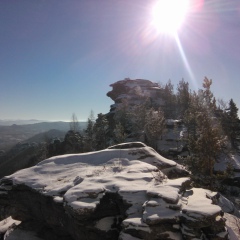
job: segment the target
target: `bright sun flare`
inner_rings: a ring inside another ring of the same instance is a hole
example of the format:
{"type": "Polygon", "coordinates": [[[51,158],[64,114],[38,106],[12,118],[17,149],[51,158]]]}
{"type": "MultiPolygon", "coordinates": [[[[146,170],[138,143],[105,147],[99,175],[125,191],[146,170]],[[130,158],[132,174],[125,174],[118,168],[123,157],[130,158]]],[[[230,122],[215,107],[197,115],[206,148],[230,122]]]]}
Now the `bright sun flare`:
{"type": "Polygon", "coordinates": [[[155,28],[161,33],[165,33],[173,35],[175,35],[179,29],[183,22],[188,11],[189,7],[189,0],[158,0],[156,4],[154,6],[152,10],[152,22],[155,28]]]}

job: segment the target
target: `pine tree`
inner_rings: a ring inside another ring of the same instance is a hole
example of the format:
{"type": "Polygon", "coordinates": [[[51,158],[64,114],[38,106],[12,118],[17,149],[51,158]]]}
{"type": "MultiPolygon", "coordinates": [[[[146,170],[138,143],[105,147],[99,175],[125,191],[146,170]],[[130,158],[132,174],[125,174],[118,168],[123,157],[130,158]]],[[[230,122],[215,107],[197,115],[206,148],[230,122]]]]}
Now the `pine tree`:
{"type": "Polygon", "coordinates": [[[208,79],[206,76],[203,81],[203,86],[204,90],[200,90],[200,94],[202,94],[202,103],[206,109],[212,113],[216,110],[216,100],[213,94],[210,89],[210,88],[212,84],[212,79],[208,79]]]}
{"type": "Polygon", "coordinates": [[[213,171],[214,165],[218,157],[221,152],[226,140],[222,134],[222,130],[220,124],[218,120],[214,115],[216,107],[215,99],[210,89],[212,82],[213,81],[206,78],[205,77],[203,85],[204,89],[200,90],[198,94],[194,93],[191,97],[190,107],[187,112],[185,119],[185,121],[188,125],[188,143],[188,147],[190,152],[190,156],[188,159],[187,164],[192,172],[194,177],[198,176],[201,181],[206,180],[209,176],[209,183],[210,187],[212,186],[213,176],[213,171]]]}
{"type": "Polygon", "coordinates": [[[144,100],[139,104],[134,106],[129,113],[129,115],[131,123],[131,128],[132,132],[139,133],[143,133],[145,128],[146,123],[146,119],[148,112],[151,107],[151,103],[149,98],[145,98],[141,99],[144,100]]]}
{"type": "Polygon", "coordinates": [[[90,117],[89,115],[86,131],[85,129],[84,144],[84,152],[87,152],[95,150],[93,149],[94,143],[94,122],[95,124],[94,119],[94,114],[92,110],[91,109],[90,117]]]}
{"type": "Polygon", "coordinates": [[[200,110],[199,102],[200,102],[198,94],[196,92],[192,92],[194,93],[190,95],[189,108],[185,111],[184,116],[184,123],[187,129],[187,137],[188,139],[191,138],[193,143],[194,139],[196,139],[197,127],[197,114],[200,110]]]}
{"type": "Polygon", "coordinates": [[[94,132],[94,139],[95,149],[97,150],[104,149],[106,148],[108,144],[107,143],[107,139],[108,127],[109,127],[107,119],[105,115],[101,113],[99,113],[93,128],[94,132]]]}
{"type": "Polygon", "coordinates": [[[221,128],[218,122],[216,122],[213,118],[209,117],[207,112],[206,111],[198,114],[197,118],[198,134],[195,152],[199,159],[199,170],[204,174],[208,174],[211,178],[213,175],[213,168],[216,160],[220,153],[224,143],[224,138],[221,133],[221,128]]]}
{"type": "Polygon", "coordinates": [[[164,114],[161,109],[158,109],[157,111],[152,108],[148,111],[145,125],[145,132],[147,137],[147,141],[150,146],[152,146],[156,151],[157,149],[157,144],[158,140],[161,136],[165,127],[165,121],[164,114]]]}
{"type": "Polygon", "coordinates": [[[232,146],[235,147],[236,147],[236,142],[237,138],[240,134],[240,121],[238,115],[238,108],[232,98],[229,103],[229,108],[227,114],[227,126],[228,134],[230,138],[232,146]]]}
{"type": "Polygon", "coordinates": [[[124,132],[124,128],[121,123],[117,123],[113,132],[114,132],[114,141],[117,143],[123,143],[125,140],[127,136],[128,135],[124,132]]]}
{"type": "Polygon", "coordinates": [[[174,86],[171,82],[171,80],[169,80],[167,84],[165,86],[163,90],[163,96],[162,96],[165,102],[165,107],[163,107],[164,115],[167,118],[175,118],[176,116],[176,95],[174,93],[174,86]]]}
{"type": "Polygon", "coordinates": [[[188,109],[190,102],[190,96],[189,83],[184,81],[184,79],[182,79],[179,83],[177,87],[177,103],[178,107],[177,108],[178,116],[179,118],[183,118],[184,115],[186,110],[188,109]]]}
{"type": "Polygon", "coordinates": [[[238,109],[234,101],[233,100],[232,98],[229,103],[229,115],[231,118],[232,119],[236,120],[240,119],[238,117],[238,109]]]}
{"type": "Polygon", "coordinates": [[[114,119],[115,125],[116,127],[116,124],[120,123],[124,130],[124,132],[129,132],[130,130],[130,117],[129,115],[130,111],[130,107],[129,103],[127,99],[123,99],[121,103],[118,104],[115,110],[114,119]]]}
{"type": "Polygon", "coordinates": [[[75,132],[71,130],[66,133],[63,143],[60,145],[62,149],[61,150],[62,154],[71,153],[79,153],[83,151],[83,140],[82,136],[79,132],[75,132]]]}

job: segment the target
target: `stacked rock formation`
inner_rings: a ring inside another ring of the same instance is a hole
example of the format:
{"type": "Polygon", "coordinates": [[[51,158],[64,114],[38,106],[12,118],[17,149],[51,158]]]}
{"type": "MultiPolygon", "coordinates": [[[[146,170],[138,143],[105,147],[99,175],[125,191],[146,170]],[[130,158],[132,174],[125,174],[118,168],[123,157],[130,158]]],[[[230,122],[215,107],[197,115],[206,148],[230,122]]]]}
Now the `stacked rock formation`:
{"type": "Polygon", "coordinates": [[[212,192],[202,189],[191,189],[188,173],[182,166],[157,154],[154,150],[141,143],[131,143],[119,145],[97,152],[81,154],[62,155],[45,160],[33,167],[19,171],[10,176],[5,177],[1,180],[0,195],[0,209],[1,217],[5,218],[11,215],[15,219],[23,222],[15,230],[27,224],[38,233],[38,239],[71,239],[78,240],[113,239],[125,240],[132,239],[136,240],[181,239],[202,239],[204,235],[209,239],[228,239],[228,233],[226,229],[221,208],[213,203],[209,196],[212,192]]]}

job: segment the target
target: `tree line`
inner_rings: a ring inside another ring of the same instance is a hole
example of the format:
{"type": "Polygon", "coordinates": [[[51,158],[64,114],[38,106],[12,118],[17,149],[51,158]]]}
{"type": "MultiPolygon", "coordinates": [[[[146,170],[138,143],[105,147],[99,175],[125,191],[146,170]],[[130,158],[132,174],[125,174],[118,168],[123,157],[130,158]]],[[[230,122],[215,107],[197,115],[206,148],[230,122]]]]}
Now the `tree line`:
{"type": "MultiPolygon", "coordinates": [[[[203,88],[192,92],[189,87],[189,83],[182,79],[178,84],[176,94],[174,91],[174,87],[170,80],[164,85],[159,85],[162,90],[161,97],[164,103],[160,105],[152,103],[151,99],[140,94],[138,104],[125,99],[116,107],[114,114],[109,114],[98,113],[96,120],[92,110],[89,116],[86,129],[80,132],[77,117],[73,114],[70,124],[70,131],[66,134],[64,142],[73,142],[74,136],[77,147],[73,147],[72,151],[77,151],[84,152],[103,149],[110,145],[123,142],[131,138],[137,140],[141,140],[157,150],[157,142],[163,133],[166,126],[166,119],[181,119],[187,130],[187,137],[189,148],[193,150],[192,143],[197,143],[198,137],[203,135],[203,130],[210,129],[214,130],[218,129],[219,135],[223,136],[229,140],[232,148],[237,148],[240,134],[240,121],[238,115],[238,109],[232,98],[228,103],[221,100],[216,100],[211,90],[212,80],[205,77],[203,81],[203,88]]],[[[206,132],[210,135],[210,131],[206,132]]]]}

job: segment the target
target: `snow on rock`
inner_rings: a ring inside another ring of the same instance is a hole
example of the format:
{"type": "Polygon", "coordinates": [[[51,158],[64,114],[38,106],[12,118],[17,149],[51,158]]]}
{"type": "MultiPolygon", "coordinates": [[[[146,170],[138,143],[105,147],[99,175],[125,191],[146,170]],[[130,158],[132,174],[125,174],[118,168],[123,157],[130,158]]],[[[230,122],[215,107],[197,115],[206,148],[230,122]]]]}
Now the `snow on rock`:
{"type": "Polygon", "coordinates": [[[7,229],[6,233],[0,239],[9,240],[60,240],[71,240],[71,237],[67,236],[55,236],[54,232],[51,231],[50,228],[46,227],[40,222],[34,221],[34,219],[30,219],[32,220],[19,223],[21,222],[16,223],[15,219],[10,221],[15,221],[15,224],[11,225],[11,227],[7,229]]]}
{"type": "Polygon", "coordinates": [[[176,212],[176,208],[171,209],[164,200],[160,198],[161,199],[157,199],[153,205],[152,202],[153,201],[146,202],[143,206],[144,211],[143,214],[143,221],[147,223],[149,225],[154,225],[169,222],[167,223],[172,223],[174,224],[178,222],[179,213],[176,212]]]}
{"type": "Polygon", "coordinates": [[[152,187],[147,191],[147,195],[150,197],[161,197],[164,201],[168,203],[172,203],[174,204],[178,202],[179,198],[179,189],[175,188],[177,187],[166,186],[162,185],[164,186],[155,186],[154,188],[152,187]]]}
{"type": "Polygon", "coordinates": [[[208,198],[207,199],[207,194],[211,192],[212,191],[200,188],[194,188],[191,190],[192,194],[193,195],[188,196],[188,201],[186,205],[184,207],[183,205],[182,213],[186,215],[193,218],[197,216],[198,215],[205,217],[212,216],[216,216],[221,213],[221,209],[219,206],[211,204],[212,202],[213,201],[208,198]]]}
{"type": "Polygon", "coordinates": [[[184,193],[183,197],[186,197],[183,205],[181,214],[180,218],[182,223],[183,223],[181,227],[182,232],[185,237],[189,237],[193,235],[197,236],[199,238],[204,234],[210,239],[214,236],[218,236],[217,240],[218,239],[228,239],[227,233],[225,227],[225,222],[222,216],[223,212],[219,206],[212,204],[212,200],[207,197],[212,191],[200,188],[194,188],[184,193]]]}
{"type": "MultiPolygon", "coordinates": [[[[215,237],[219,235],[217,239],[226,239],[227,234],[222,216],[221,208],[212,204],[212,200],[206,196],[212,192],[202,189],[196,189],[188,190],[190,181],[183,170],[180,178],[170,179],[163,173],[164,170],[178,166],[175,162],[162,157],[152,149],[139,143],[135,143],[132,147],[125,145],[90,153],[57,156],[45,160],[33,167],[19,171],[2,179],[0,187],[0,203],[2,216],[10,215],[15,219],[25,222],[32,219],[44,227],[50,229],[57,235],[66,237],[60,239],[87,240],[100,239],[108,240],[120,239],[125,240],[144,239],[148,240],[167,239],[181,239],[187,235],[189,239],[193,239],[209,232],[215,237]]],[[[179,170],[177,177],[181,175],[179,170]]]]}
{"type": "Polygon", "coordinates": [[[237,218],[237,217],[227,213],[223,215],[226,220],[226,224],[229,234],[230,240],[239,240],[240,238],[240,218],[237,218]]]}
{"type": "Polygon", "coordinates": [[[5,234],[10,227],[15,226],[21,223],[20,222],[20,221],[15,220],[10,217],[9,217],[1,221],[0,222],[0,238],[1,240],[1,236],[5,234]]]}
{"type": "Polygon", "coordinates": [[[211,199],[213,203],[221,207],[222,211],[225,213],[229,213],[239,218],[240,216],[239,210],[235,207],[233,203],[225,197],[219,193],[215,192],[210,192],[212,193],[207,193],[207,197],[211,199]]]}

